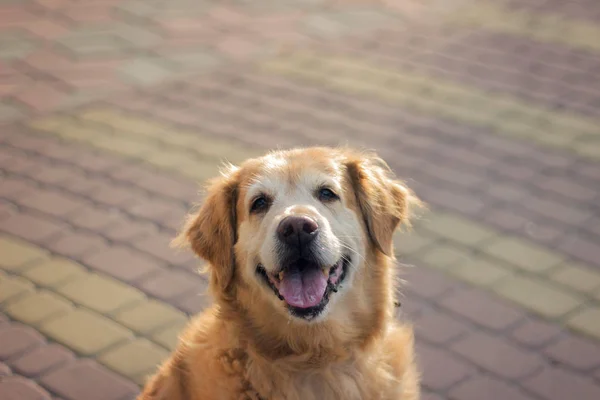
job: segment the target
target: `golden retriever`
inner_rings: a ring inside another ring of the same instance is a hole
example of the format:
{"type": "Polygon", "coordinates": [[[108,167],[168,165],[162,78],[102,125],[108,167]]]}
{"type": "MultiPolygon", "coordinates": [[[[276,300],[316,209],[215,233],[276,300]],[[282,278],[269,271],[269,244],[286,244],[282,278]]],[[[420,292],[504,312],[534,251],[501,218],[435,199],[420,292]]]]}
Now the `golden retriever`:
{"type": "Polygon", "coordinates": [[[414,400],[419,398],[419,378],[413,358],[413,335],[411,327],[395,320],[395,267],[392,236],[397,226],[408,221],[410,206],[419,202],[406,187],[394,178],[384,162],[373,154],[338,148],[307,148],[273,152],[245,162],[239,167],[232,166],[209,184],[207,197],[197,212],[190,216],[176,244],[189,244],[198,255],[207,260],[214,305],[196,317],[181,336],[177,349],[148,382],[138,400],[275,400],[374,399],[414,400]]]}

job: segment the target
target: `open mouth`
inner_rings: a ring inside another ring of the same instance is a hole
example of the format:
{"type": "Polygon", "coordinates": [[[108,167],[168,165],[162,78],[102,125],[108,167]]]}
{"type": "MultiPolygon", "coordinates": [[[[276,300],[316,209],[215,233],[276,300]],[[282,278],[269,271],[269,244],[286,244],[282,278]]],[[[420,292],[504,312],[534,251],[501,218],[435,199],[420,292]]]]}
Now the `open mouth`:
{"type": "Polygon", "coordinates": [[[257,272],[280,299],[285,302],[291,314],[309,320],[319,315],[328,303],[331,292],[336,292],[345,278],[350,260],[348,256],[344,256],[337,263],[330,267],[323,267],[311,261],[301,259],[280,270],[276,275],[268,273],[260,263],[257,267],[257,272]]]}

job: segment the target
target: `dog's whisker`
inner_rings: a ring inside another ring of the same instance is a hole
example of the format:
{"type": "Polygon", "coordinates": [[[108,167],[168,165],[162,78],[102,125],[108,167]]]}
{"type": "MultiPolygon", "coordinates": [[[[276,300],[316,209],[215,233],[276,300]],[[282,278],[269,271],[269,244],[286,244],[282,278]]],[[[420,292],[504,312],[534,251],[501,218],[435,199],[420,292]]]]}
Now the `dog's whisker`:
{"type": "Polygon", "coordinates": [[[340,243],[340,246],[343,248],[352,252],[357,256],[364,262],[367,263],[367,261],[365,257],[356,250],[347,245],[343,243],[340,243]]]}

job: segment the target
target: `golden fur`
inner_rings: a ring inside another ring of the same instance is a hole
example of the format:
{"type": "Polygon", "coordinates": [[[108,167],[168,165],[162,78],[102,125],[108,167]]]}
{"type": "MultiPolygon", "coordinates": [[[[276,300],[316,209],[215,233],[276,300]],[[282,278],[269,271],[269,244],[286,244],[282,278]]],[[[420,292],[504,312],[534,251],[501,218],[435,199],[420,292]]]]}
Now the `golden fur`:
{"type": "Polygon", "coordinates": [[[419,202],[402,183],[394,179],[384,162],[375,156],[347,149],[309,148],[274,152],[231,168],[209,184],[207,197],[199,209],[191,215],[182,233],[175,241],[178,245],[189,243],[194,251],[209,262],[210,289],[215,301],[213,306],[194,318],[181,336],[177,349],[148,382],[138,400],[276,400],[373,399],[415,400],[419,398],[419,380],[413,357],[413,335],[411,327],[399,323],[394,319],[395,267],[392,244],[392,234],[400,224],[408,222],[410,205],[419,202]],[[269,257],[269,242],[274,224],[282,217],[296,212],[309,213],[328,226],[327,240],[352,250],[355,260],[343,289],[334,294],[324,314],[312,322],[290,316],[282,302],[254,274],[257,258],[269,257]],[[252,192],[263,189],[279,199],[281,206],[260,217],[250,214],[248,206],[252,192]],[[335,204],[322,204],[308,196],[322,180],[340,191],[340,201],[335,204]]]}

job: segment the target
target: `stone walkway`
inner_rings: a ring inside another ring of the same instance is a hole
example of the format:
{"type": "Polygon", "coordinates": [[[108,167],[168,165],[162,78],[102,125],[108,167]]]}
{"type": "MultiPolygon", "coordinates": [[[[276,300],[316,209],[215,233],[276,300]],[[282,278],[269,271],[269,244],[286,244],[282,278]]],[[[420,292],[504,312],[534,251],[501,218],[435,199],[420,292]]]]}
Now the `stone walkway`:
{"type": "Polygon", "coordinates": [[[168,245],[193,202],[199,201],[198,182],[214,175],[221,160],[238,162],[272,148],[320,144],[349,144],[376,149],[428,204],[431,210],[415,223],[414,233],[398,235],[396,247],[405,279],[401,316],[414,322],[426,400],[591,400],[600,398],[600,4],[594,0],[428,0],[265,0],[261,1],[155,0],[0,0],[0,133],[0,399],[127,400],[134,398],[145,378],[173,347],[186,318],[206,307],[205,278],[195,272],[200,264],[188,253],[170,250],[168,245]]]}

